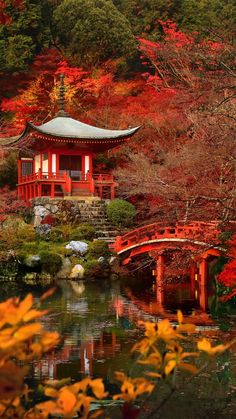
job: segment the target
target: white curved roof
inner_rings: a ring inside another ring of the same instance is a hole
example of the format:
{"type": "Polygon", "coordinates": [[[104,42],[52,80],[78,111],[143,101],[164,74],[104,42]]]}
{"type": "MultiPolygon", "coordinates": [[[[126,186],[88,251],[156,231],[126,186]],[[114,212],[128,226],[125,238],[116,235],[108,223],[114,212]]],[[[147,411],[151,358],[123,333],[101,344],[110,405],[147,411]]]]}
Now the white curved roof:
{"type": "Polygon", "coordinates": [[[62,117],[58,116],[47,122],[39,126],[34,125],[30,123],[30,126],[39,132],[45,134],[54,136],[71,138],[88,139],[115,139],[119,138],[132,136],[140,127],[135,127],[130,129],[122,130],[112,130],[100,128],[83,123],[70,117],[62,117]]]}

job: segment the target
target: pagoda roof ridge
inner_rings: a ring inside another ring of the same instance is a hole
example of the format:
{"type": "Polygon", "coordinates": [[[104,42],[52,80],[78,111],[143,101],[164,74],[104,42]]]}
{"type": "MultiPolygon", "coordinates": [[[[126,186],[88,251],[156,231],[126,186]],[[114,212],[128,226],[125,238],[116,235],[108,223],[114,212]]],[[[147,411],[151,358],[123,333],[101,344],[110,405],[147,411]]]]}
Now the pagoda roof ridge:
{"type": "Polygon", "coordinates": [[[69,116],[56,116],[56,117],[45,123],[41,125],[35,125],[29,122],[28,125],[31,129],[43,134],[55,137],[65,138],[82,139],[112,139],[125,138],[133,135],[141,126],[137,126],[132,128],[120,130],[113,130],[101,128],[84,123],[78,120],[74,119],[69,116]]]}

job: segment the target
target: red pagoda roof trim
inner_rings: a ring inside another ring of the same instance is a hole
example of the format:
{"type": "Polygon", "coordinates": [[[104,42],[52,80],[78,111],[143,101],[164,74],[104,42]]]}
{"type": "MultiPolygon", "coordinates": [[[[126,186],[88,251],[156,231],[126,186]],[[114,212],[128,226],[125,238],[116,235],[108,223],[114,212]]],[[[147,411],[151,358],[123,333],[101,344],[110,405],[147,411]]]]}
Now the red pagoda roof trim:
{"type": "Polygon", "coordinates": [[[94,144],[94,149],[98,150],[101,144],[101,149],[106,150],[117,146],[123,142],[126,139],[134,135],[140,128],[140,126],[125,130],[111,130],[99,128],[86,124],[69,117],[56,117],[48,122],[39,126],[37,126],[29,122],[27,123],[25,128],[21,135],[5,139],[0,139],[0,145],[7,147],[16,147],[24,145],[27,143],[28,145],[33,138],[41,140],[64,143],[68,141],[80,145],[80,144],[86,146],[94,144]]]}

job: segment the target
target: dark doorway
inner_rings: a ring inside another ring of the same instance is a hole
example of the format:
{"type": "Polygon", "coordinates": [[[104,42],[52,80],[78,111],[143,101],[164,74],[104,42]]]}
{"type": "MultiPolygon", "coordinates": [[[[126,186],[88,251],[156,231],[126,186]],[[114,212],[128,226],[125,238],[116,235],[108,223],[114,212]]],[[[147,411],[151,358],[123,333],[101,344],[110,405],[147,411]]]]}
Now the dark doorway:
{"type": "Polygon", "coordinates": [[[78,180],[81,180],[82,157],[80,156],[64,155],[60,155],[59,164],[59,170],[62,171],[67,171],[71,178],[78,180]]]}

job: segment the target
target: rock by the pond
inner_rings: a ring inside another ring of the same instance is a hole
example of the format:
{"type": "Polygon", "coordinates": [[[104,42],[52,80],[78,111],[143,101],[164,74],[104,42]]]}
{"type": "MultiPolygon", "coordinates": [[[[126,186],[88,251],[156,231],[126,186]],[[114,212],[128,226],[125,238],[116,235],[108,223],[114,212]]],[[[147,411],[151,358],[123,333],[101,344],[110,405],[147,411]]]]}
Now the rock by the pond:
{"type": "Polygon", "coordinates": [[[41,222],[45,216],[49,214],[51,212],[48,209],[41,205],[38,205],[34,207],[34,227],[36,227],[40,226],[41,222]]]}
{"type": "Polygon", "coordinates": [[[84,242],[80,241],[72,241],[64,247],[67,249],[70,249],[77,253],[80,253],[82,255],[86,253],[88,249],[88,244],[84,242]]]}
{"type": "Polygon", "coordinates": [[[36,226],[36,231],[38,235],[42,238],[47,240],[49,238],[49,234],[52,228],[52,226],[48,224],[42,224],[37,227],[36,226]]]}
{"type": "Polygon", "coordinates": [[[105,258],[102,256],[98,258],[98,262],[101,264],[103,264],[105,262],[105,258]]]}
{"type": "Polygon", "coordinates": [[[24,263],[27,267],[34,268],[38,266],[40,262],[40,256],[38,255],[30,255],[25,259],[24,263]]]}
{"type": "Polygon", "coordinates": [[[78,264],[74,266],[72,270],[70,276],[69,274],[69,278],[74,279],[78,278],[81,279],[82,279],[84,275],[84,271],[85,271],[82,265],[78,264]]]}
{"type": "Polygon", "coordinates": [[[64,258],[63,260],[62,267],[58,273],[56,275],[57,278],[60,279],[64,279],[69,277],[71,270],[71,262],[69,258],[64,258]]]}

